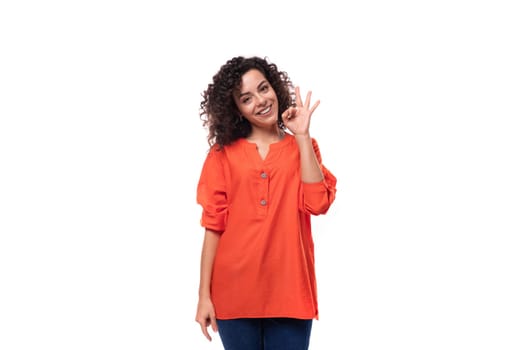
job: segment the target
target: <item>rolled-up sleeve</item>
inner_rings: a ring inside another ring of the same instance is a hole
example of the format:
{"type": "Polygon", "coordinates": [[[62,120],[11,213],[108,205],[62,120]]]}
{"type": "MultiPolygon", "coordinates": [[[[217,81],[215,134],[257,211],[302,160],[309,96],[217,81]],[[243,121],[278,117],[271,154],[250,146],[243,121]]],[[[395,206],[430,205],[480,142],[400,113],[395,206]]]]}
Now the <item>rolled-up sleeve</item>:
{"type": "Polygon", "coordinates": [[[321,154],[317,143],[315,139],[312,139],[312,143],[316,157],[319,163],[324,177],[323,181],[312,183],[301,183],[300,196],[300,206],[301,210],[313,215],[325,214],[328,210],[335,199],[337,178],[323,165],[321,154]]]}
{"type": "Polygon", "coordinates": [[[202,209],[201,224],[205,228],[220,232],[224,231],[226,223],[228,211],[226,188],[223,166],[220,158],[222,151],[218,151],[213,147],[209,152],[204,162],[198,184],[197,189],[197,203],[201,205],[202,209]]]}

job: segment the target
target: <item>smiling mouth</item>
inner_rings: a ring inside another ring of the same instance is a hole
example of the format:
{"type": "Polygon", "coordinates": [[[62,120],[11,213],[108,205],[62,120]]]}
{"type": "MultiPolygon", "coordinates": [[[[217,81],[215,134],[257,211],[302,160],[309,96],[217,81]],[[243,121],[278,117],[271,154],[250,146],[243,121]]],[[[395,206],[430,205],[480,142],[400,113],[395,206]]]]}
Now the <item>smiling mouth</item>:
{"type": "Polygon", "coordinates": [[[272,105],[271,107],[271,105],[266,108],[262,110],[257,113],[259,115],[265,115],[269,113],[270,113],[272,105]]]}

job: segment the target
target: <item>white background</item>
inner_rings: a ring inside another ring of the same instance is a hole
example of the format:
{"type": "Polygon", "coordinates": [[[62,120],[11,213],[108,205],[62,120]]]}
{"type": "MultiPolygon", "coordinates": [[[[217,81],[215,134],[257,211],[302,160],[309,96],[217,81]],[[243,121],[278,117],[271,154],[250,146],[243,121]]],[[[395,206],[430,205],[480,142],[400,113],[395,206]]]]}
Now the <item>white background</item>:
{"type": "Polygon", "coordinates": [[[320,319],[314,323],[311,349],[506,349],[525,349],[525,164],[525,98],[525,14],[516,1],[299,1],[293,4],[285,1],[104,1],[3,1],[0,6],[0,344],[1,350],[30,349],[221,349],[218,335],[208,344],[195,321],[200,252],[203,231],[199,224],[200,210],[195,201],[196,184],[207,145],[198,112],[201,94],[224,61],[236,55],[264,55],[290,74],[293,81],[322,101],[312,120],[312,135],[318,139],[326,166],[339,178],[337,199],[327,216],[313,218],[318,270],[320,319]]]}

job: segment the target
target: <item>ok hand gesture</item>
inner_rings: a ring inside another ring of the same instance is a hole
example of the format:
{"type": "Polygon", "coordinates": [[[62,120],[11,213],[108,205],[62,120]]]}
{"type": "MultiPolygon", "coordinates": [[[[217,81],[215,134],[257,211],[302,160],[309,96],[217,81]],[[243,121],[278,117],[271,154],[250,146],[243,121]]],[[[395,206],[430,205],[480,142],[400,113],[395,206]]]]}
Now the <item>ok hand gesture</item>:
{"type": "Polygon", "coordinates": [[[317,107],[321,103],[318,99],[311,108],[310,106],[311,92],[312,91],[308,91],[304,105],[300,93],[300,87],[295,87],[296,102],[296,106],[289,107],[288,109],[283,112],[282,117],[283,122],[286,128],[291,131],[295,135],[309,135],[309,129],[311,116],[317,107]]]}

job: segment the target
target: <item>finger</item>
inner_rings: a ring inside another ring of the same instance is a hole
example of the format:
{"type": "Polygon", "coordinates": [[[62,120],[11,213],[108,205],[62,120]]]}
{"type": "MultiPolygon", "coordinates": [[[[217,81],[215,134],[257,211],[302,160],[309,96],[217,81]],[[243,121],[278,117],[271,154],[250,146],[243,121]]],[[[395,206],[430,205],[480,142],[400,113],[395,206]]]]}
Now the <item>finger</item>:
{"type": "Polygon", "coordinates": [[[310,110],[310,115],[312,114],[319,105],[320,104],[320,100],[317,100],[315,104],[314,104],[310,110]]]}
{"type": "Polygon", "coordinates": [[[298,107],[302,107],[302,101],[300,93],[300,89],[299,86],[296,86],[295,88],[296,102],[296,106],[298,107]]]}
{"type": "Polygon", "coordinates": [[[210,335],[209,334],[205,323],[198,322],[200,323],[202,332],[206,338],[210,341],[212,340],[210,335]]]}
{"type": "Polygon", "coordinates": [[[296,109],[297,108],[293,107],[294,106],[290,107],[286,110],[283,112],[282,117],[283,120],[290,120],[294,116],[296,109]]]}
{"type": "Polygon", "coordinates": [[[214,318],[213,316],[211,319],[211,326],[213,331],[216,332],[218,331],[218,326],[216,320],[215,316],[214,318]]]}
{"type": "Polygon", "coordinates": [[[305,106],[308,110],[309,106],[311,97],[311,92],[310,90],[307,94],[305,102],[305,106]]]}

